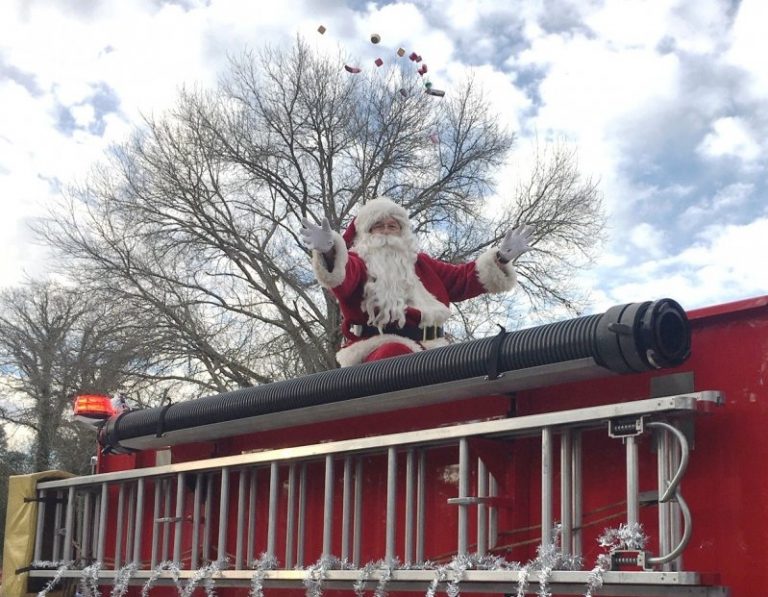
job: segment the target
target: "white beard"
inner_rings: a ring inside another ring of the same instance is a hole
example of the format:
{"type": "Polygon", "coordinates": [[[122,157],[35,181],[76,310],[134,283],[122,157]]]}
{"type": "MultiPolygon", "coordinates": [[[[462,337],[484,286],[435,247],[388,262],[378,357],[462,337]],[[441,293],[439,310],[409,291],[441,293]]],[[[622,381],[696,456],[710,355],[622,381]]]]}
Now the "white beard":
{"type": "Polygon", "coordinates": [[[427,291],[414,272],[418,252],[412,237],[408,235],[404,237],[389,235],[366,235],[358,239],[353,248],[365,262],[368,275],[364,290],[361,308],[368,316],[368,325],[382,327],[394,322],[400,327],[404,326],[406,319],[405,311],[408,306],[421,310],[421,326],[441,325],[449,316],[450,310],[427,291]]]}

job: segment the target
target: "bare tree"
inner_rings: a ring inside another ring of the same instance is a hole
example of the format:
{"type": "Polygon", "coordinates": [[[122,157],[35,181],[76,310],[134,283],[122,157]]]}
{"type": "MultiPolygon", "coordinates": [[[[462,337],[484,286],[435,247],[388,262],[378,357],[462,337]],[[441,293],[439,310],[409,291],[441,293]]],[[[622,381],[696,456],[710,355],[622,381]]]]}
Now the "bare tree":
{"type": "MultiPolygon", "coordinates": [[[[301,217],[328,218],[334,228],[344,229],[360,203],[375,195],[388,195],[408,208],[418,230],[440,239],[438,254],[446,260],[464,260],[500,238],[509,226],[524,219],[537,225],[536,253],[520,267],[526,293],[536,303],[572,304],[574,295],[562,284],[573,268],[572,253],[587,256],[600,232],[600,195],[595,185],[580,178],[573,155],[560,151],[538,164],[529,185],[521,188],[502,213],[490,214],[484,207],[498,169],[503,166],[514,140],[471,79],[441,100],[421,92],[421,82],[404,70],[394,69],[385,75],[349,76],[339,67],[343,60],[316,56],[301,39],[289,50],[269,49],[235,58],[216,91],[183,91],[174,110],[160,118],[147,118],[131,140],[115,148],[87,181],[68,195],[65,205],[40,230],[70,261],[82,282],[94,290],[158,314],[165,341],[163,349],[167,371],[214,391],[260,383],[335,367],[334,354],[340,343],[338,309],[332,297],[317,286],[297,234],[301,217]]],[[[495,303],[481,300],[477,311],[461,310],[468,330],[455,332],[463,337],[495,303]]]]}
{"type": "MultiPolygon", "coordinates": [[[[74,290],[47,283],[32,283],[25,286],[0,292],[0,419],[25,428],[34,438],[33,469],[39,471],[61,464],[61,455],[67,452],[72,441],[82,442],[82,435],[75,432],[60,433],[75,394],[92,392],[111,393],[119,389],[131,390],[130,374],[151,369],[152,359],[146,357],[147,333],[121,305],[97,301],[74,290]]],[[[92,448],[80,455],[86,463],[92,448]]]]}

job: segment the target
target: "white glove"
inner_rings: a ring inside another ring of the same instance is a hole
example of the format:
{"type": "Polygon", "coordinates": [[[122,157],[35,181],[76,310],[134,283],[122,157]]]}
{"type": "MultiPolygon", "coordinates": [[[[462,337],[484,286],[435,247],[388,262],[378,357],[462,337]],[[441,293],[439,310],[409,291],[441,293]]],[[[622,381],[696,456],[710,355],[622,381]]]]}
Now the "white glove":
{"type": "Polygon", "coordinates": [[[499,260],[504,263],[514,260],[522,254],[532,248],[529,245],[532,239],[534,228],[526,224],[522,224],[516,228],[508,231],[499,246],[498,253],[499,260]]]}
{"type": "Polygon", "coordinates": [[[327,218],[323,218],[321,225],[314,224],[306,218],[302,218],[302,223],[303,227],[300,232],[304,243],[308,248],[318,251],[323,254],[328,252],[334,247],[334,239],[329,222],[327,218]]]}

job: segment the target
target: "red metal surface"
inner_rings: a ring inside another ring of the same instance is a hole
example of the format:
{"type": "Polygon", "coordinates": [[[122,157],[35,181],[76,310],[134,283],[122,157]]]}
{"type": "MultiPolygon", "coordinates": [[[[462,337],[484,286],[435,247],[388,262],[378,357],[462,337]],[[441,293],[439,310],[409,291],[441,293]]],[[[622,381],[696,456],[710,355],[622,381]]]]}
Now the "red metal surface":
{"type": "MultiPolygon", "coordinates": [[[[729,586],[734,597],[752,596],[765,579],[763,559],[768,523],[768,473],[761,459],[768,449],[765,427],[768,408],[768,296],[690,312],[693,334],[691,359],[678,369],[553,386],[519,393],[514,400],[515,414],[523,415],[649,398],[651,378],[682,372],[693,372],[695,390],[722,390],[726,395],[726,405],[696,417],[695,444],[681,490],[693,513],[693,537],[683,557],[683,569],[705,573],[703,578],[729,586]]],[[[224,440],[215,444],[198,444],[173,448],[173,461],[193,460],[253,450],[433,427],[459,421],[505,416],[510,408],[509,398],[485,397],[461,402],[264,433],[224,440]]],[[[500,473],[501,494],[512,506],[500,512],[500,545],[505,558],[522,561],[532,558],[542,532],[536,525],[540,516],[540,444],[537,438],[498,442],[492,464],[500,473]]],[[[595,540],[606,527],[615,527],[625,519],[625,461],[620,442],[598,431],[585,433],[583,473],[585,567],[590,568],[600,550],[595,540]]],[[[427,559],[447,561],[455,550],[457,532],[454,509],[445,502],[457,494],[455,467],[459,460],[455,449],[432,450],[428,459],[428,481],[434,489],[427,507],[427,559]]],[[[363,562],[383,558],[386,467],[384,456],[372,456],[366,464],[363,562]]],[[[315,530],[308,536],[305,566],[314,562],[321,552],[323,473],[320,463],[309,467],[307,527],[315,530]]],[[[641,441],[640,490],[656,488],[656,459],[650,439],[641,441]]],[[[101,459],[102,471],[153,465],[147,455],[101,459]]],[[[268,471],[259,472],[260,501],[265,506],[259,512],[259,544],[265,542],[268,471]]],[[[641,520],[649,531],[652,551],[657,551],[655,506],[641,509],[641,520]]],[[[399,461],[399,491],[404,491],[404,454],[399,461]]],[[[559,478],[555,478],[555,520],[559,519],[559,478]]],[[[335,516],[341,513],[341,485],[336,488],[335,516]]],[[[287,471],[282,471],[281,502],[285,503],[287,471]]],[[[488,452],[488,445],[471,445],[474,455],[488,452]]],[[[245,594],[244,590],[221,589],[220,594],[245,594]]],[[[278,529],[285,523],[286,512],[279,513],[278,529]]],[[[281,558],[285,550],[280,538],[276,552],[281,558]]],[[[402,545],[403,529],[398,528],[398,545],[402,545]]],[[[338,536],[332,550],[341,551],[338,536]]]]}
{"type": "MultiPolygon", "coordinates": [[[[734,315],[741,312],[762,309],[768,305],[768,295],[726,303],[711,306],[689,311],[687,316],[692,320],[713,318],[719,316],[723,316],[734,315]]],[[[743,312],[741,316],[749,316],[743,312]]]]}
{"type": "MultiPolygon", "coordinates": [[[[762,562],[768,526],[768,471],[761,457],[768,451],[768,435],[765,431],[768,412],[768,296],[691,312],[692,336],[692,358],[678,369],[540,389],[518,396],[518,415],[648,397],[651,378],[679,372],[693,371],[695,390],[720,390],[725,393],[726,405],[696,419],[695,445],[688,470],[682,484],[682,491],[693,513],[693,537],[683,556],[684,569],[719,575],[719,582],[731,588],[733,597],[746,597],[755,594],[755,587],[763,586],[767,575],[762,562]]],[[[623,463],[615,457],[584,464],[585,514],[623,499],[623,463]]],[[[532,469],[526,497],[534,510],[539,501],[535,451],[527,460],[532,469]]],[[[655,487],[655,460],[647,457],[641,464],[641,490],[655,487]]],[[[641,514],[649,529],[655,526],[655,508],[641,514]]],[[[616,518],[604,526],[615,526],[622,518],[616,518]]],[[[525,471],[519,471],[518,479],[525,478],[525,471]]],[[[585,549],[587,564],[591,553],[585,549]]],[[[652,549],[656,538],[651,536],[652,549]]]]}

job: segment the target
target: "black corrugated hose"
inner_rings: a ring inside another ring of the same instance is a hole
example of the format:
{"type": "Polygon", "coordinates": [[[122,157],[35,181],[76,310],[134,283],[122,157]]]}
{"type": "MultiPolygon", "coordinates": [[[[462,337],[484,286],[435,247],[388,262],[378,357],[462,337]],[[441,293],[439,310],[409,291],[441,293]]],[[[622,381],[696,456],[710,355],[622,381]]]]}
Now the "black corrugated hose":
{"type": "Polygon", "coordinates": [[[100,441],[106,448],[119,448],[122,440],[256,416],[488,375],[490,371],[503,372],[591,357],[598,365],[617,373],[630,373],[677,366],[686,360],[690,353],[690,327],[685,313],[678,303],[669,298],[652,302],[632,303],[613,307],[603,314],[586,316],[508,333],[502,331],[502,336],[472,341],[346,368],[331,370],[294,379],[223,393],[159,408],[129,411],[108,420],[99,433],[100,441]]]}

